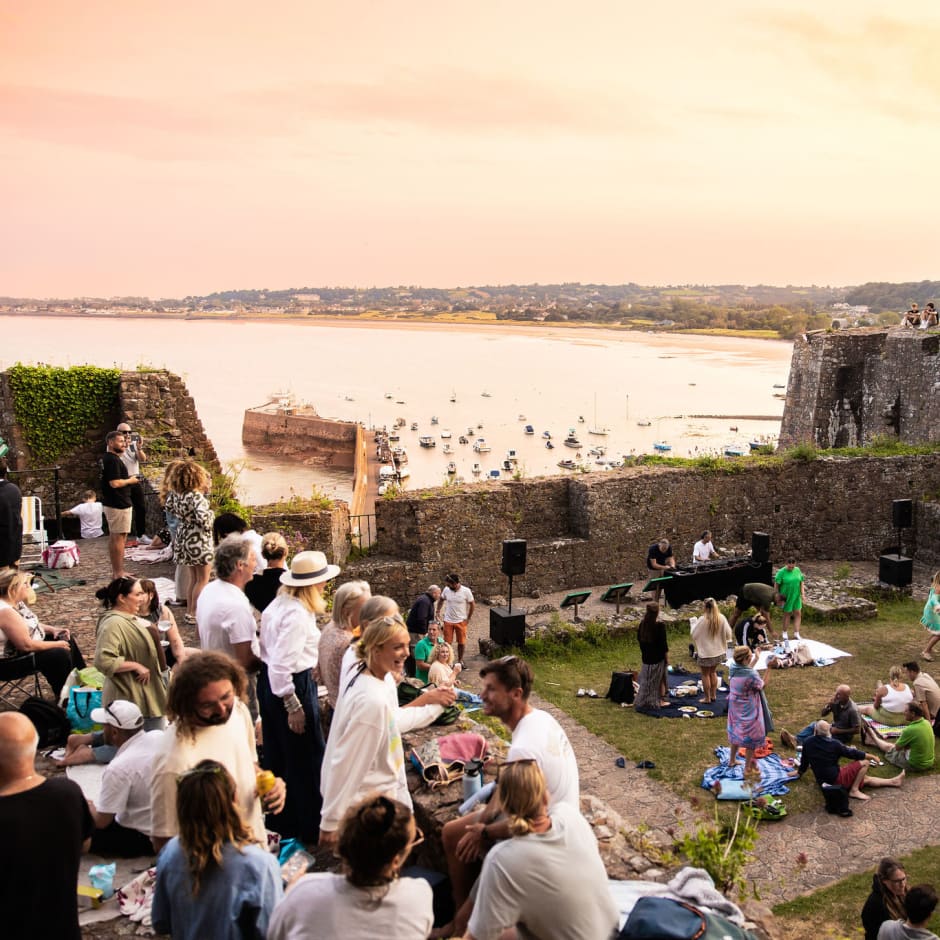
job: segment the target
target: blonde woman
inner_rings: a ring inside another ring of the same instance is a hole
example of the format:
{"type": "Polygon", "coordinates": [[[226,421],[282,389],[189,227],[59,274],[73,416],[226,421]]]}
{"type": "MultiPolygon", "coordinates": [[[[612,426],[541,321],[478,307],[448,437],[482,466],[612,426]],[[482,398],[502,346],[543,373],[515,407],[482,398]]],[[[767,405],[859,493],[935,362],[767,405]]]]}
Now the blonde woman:
{"type": "Polygon", "coordinates": [[[193,627],[196,623],[195,615],[199,596],[209,581],[214,552],[213,539],[213,526],[214,516],[207,497],[211,486],[211,477],[203,467],[194,461],[186,460],[169,483],[173,488],[169,490],[166,502],[167,511],[173,514],[180,521],[174,537],[174,559],[177,565],[187,567],[190,580],[188,586],[186,623],[193,627]]]}
{"type": "Polygon", "coordinates": [[[48,681],[54,692],[58,696],[72,668],[84,668],[85,662],[74,640],[68,630],[42,624],[28,605],[36,600],[31,585],[32,575],[13,568],[2,568],[0,574],[0,657],[12,657],[33,653],[37,668],[48,681]]]}
{"type": "Polygon", "coordinates": [[[369,604],[378,609],[386,602],[395,613],[378,615],[372,620],[363,619],[361,639],[352,646],[358,663],[340,694],[324,756],[321,788],[323,799],[320,839],[320,846],[335,846],[340,823],[348,807],[374,791],[411,807],[412,803],[405,776],[405,763],[401,732],[437,719],[443,708],[432,704],[398,709],[395,676],[400,675],[409,652],[410,634],[393,600],[379,596],[370,599],[369,604]]]}
{"type": "Polygon", "coordinates": [[[592,828],[576,808],[560,801],[549,811],[547,786],[538,762],[530,759],[506,763],[499,769],[498,802],[508,818],[511,837],[493,846],[484,860],[466,938],[497,937],[503,931],[524,922],[527,936],[605,938],[612,936],[618,924],[618,912],[607,888],[607,877],[592,828]]]}
{"type": "Polygon", "coordinates": [[[936,571],[932,581],[929,595],[922,614],[921,622],[929,632],[930,637],[921,655],[927,661],[933,661],[931,651],[940,639],[940,571],[936,571]]]}
{"type": "Polygon", "coordinates": [[[260,546],[261,557],[266,563],[266,568],[260,573],[256,573],[245,587],[245,593],[254,608],[263,613],[276,596],[281,586],[280,578],[287,568],[288,545],[283,535],[278,532],[270,532],[262,536],[260,546]]]}
{"type": "Polygon", "coordinates": [[[340,676],[343,658],[354,637],[359,631],[361,613],[366,603],[371,597],[371,590],[367,581],[355,580],[346,582],[338,587],[333,595],[332,618],[323,628],[319,650],[319,673],[321,684],[326,686],[329,705],[335,709],[339,694],[340,676]]]}
{"type": "Polygon", "coordinates": [[[461,663],[454,664],[453,648],[445,642],[437,645],[430,653],[431,664],[428,672],[429,682],[439,688],[452,689],[456,683],[459,675],[463,668],[461,663]]]}
{"type": "Polygon", "coordinates": [[[179,835],[171,840],[159,855],[152,909],[152,922],[156,933],[186,940],[209,937],[225,940],[265,936],[273,910],[284,897],[277,858],[255,842],[251,828],[246,825],[236,805],[236,786],[227,769],[215,760],[204,760],[178,777],[176,802],[179,821],[179,835]]]}
{"type": "Polygon", "coordinates": [[[726,618],[720,611],[714,598],[705,598],[703,616],[697,619],[692,626],[691,636],[698,658],[698,663],[701,673],[704,697],[699,700],[702,704],[715,703],[717,696],[717,666],[726,659],[728,647],[733,645],[734,640],[733,633],[726,618]]]}
{"type": "Polygon", "coordinates": [[[340,573],[340,567],[328,563],[322,551],[303,551],[294,556],[290,569],[281,575],[278,595],[265,610],[261,622],[260,647],[262,664],[258,680],[258,697],[264,744],[264,766],[286,781],[288,791],[284,809],[273,823],[284,838],[298,838],[305,843],[317,843],[320,825],[320,774],[324,745],[319,713],[316,681],[312,674],[317,665],[320,635],[316,615],[325,612],[323,586],[340,573]]]}
{"type": "Polygon", "coordinates": [[[859,707],[860,714],[871,716],[878,722],[893,727],[897,727],[906,724],[905,711],[907,704],[914,700],[913,692],[903,680],[904,672],[900,666],[890,666],[888,684],[879,684],[874,693],[874,703],[870,705],[863,705],[859,707]]]}

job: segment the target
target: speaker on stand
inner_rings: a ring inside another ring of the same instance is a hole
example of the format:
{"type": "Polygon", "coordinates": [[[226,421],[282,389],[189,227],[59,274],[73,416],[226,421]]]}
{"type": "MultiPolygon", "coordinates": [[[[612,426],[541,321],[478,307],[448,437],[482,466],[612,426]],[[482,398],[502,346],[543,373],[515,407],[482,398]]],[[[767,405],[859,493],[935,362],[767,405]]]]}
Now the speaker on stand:
{"type": "Polygon", "coordinates": [[[508,608],[494,607],[490,609],[490,638],[499,646],[525,647],[525,609],[514,614],[512,609],[513,581],[514,576],[524,574],[526,569],[527,542],[523,539],[509,539],[502,542],[501,572],[509,578],[509,599],[508,608]]]}
{"type": "Polygon", "coordinates": [[[913,501],[909,499],[897,499],[892,502],[892,523],[897,532],[897,545],[894,552],[889,552],[881,555],[879,559],[879,580],[883,583],[898,587],[908,587],[913,581],[913,560],[902,553],[901,530],[913,526],[913,501]]]}

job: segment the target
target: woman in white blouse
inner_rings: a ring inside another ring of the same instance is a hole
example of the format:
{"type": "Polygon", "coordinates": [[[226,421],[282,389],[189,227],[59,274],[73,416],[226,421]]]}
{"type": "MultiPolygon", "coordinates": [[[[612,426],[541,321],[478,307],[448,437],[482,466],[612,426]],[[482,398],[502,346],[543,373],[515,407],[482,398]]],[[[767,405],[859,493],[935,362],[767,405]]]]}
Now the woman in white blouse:
{"type": "Polygon", "coordinates": [[[324,749],[317,697],[317,685],[313,673],[318,661],[319,632],[316,615],[324,612],[323,585],[341,572],[338,566],[328,564],[322,552],[306,551],[295,555],[289,571],[281,575],[279,593],[262,615],[260,637],[262,666],[258,681],[258,696],[264,744],[264,766],[286,782],[288,791],[284,810],[272,820],[274,825],[284,838],[296,838],[308,844],[317,843],[320,824],[320,771],[324,749]]]}

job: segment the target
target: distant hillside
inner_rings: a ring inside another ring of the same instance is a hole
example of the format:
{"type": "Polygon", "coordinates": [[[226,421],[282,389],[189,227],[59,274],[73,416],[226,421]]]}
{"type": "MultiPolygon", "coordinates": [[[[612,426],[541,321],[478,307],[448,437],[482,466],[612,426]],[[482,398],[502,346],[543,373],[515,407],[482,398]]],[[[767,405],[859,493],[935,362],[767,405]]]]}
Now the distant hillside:
{"type": "Polygon", "coordinates": [[[873,313],[885,311],[899,311],[906,310],[912,302],[917,302],[922,309],[928,301],[940,302],[940,281],[925,280],[920,282],[893,283],[883,282],[870,282],[849,290],[845,296],[845,301],[852,305],[867,305],[873,313]]]}

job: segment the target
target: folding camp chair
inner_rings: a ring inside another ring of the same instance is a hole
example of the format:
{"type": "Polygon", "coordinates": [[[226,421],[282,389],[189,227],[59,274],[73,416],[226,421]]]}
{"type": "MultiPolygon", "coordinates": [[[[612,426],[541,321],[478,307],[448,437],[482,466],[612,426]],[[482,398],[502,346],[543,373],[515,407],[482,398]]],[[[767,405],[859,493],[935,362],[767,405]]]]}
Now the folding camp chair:
{"type": "Polygon", "coordinates": [[[24,699],[31,696],[41,697],[41,674],[38,670],[33,652],[10,657],[0,657],[0,706],[18,710],[24,699]]]}
{"type": "Polygon", "coordinates": [[[42,553],[47,547],[47,535],[45,530],[41,498],[34,496],[22,497],[23,544],[21,558],[21,567],[28,566],[37,566],[43,563],[42,553]]]}

